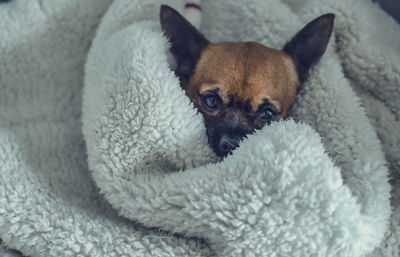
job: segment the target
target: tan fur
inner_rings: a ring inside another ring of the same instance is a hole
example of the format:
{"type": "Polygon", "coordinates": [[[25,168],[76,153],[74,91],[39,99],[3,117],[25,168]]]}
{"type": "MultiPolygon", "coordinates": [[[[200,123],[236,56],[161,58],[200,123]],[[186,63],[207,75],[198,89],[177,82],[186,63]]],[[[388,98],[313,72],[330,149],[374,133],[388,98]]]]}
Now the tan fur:
{"type": "Polygon", "coordinates": [[[188,95],[200,110],[207,116],[217,114],[208,114],[201,106],[199,97],[199,93],[204,94],[211,90],[219,89],[218,93],[222,100],[226,105],[229,101],[229,95],[244,102],[249,101],[254,112],[267,98],[276,108],[282,112],[279,118],[284,118],[287,114],[289,108],[295,100],[297,89],[300,84],[292,58],[282,51],[275,50],[254,42],[238,43],[230,43],[210,44],[204,49],[191,77],[188,85],[184,85],[188,95]]]}

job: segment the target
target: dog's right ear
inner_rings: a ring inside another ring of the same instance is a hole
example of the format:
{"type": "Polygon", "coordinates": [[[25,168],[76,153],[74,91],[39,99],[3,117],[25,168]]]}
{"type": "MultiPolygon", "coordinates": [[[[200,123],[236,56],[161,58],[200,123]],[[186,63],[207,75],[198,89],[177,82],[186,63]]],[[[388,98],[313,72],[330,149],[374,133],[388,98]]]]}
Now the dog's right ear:
{"type": "Polygon", "coordinates": [[[171,42],[171,52],[176,59],[177,65],[176,73],[179,78],[188,81],[189,78],[196,64],[200,57],[202,51],[209,43],[207,39],[200,33],[182,16],[174,9],[166,5],[162,5],[160,11],[160,20],[162,29],[171,42]]]}
{"type": "Polygon", "coordinates": [[[307,77],[309,69],[316,64],[325,51],[331,35],[332,33],[334,22],[334,14],[329,13],[321,16],[315,19],[309,23],[301,30],[284,46],[283,51],[292,57],[295,64],[301,82],[303,82],[307,77]]]}

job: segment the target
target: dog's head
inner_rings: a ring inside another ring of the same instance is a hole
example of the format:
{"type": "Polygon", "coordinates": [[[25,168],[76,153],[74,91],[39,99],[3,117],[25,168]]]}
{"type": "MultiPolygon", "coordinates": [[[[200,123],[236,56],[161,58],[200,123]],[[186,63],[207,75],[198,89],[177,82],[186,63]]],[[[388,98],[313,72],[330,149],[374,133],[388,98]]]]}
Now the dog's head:
{"type": "Polygon", "coordinates": [[[293,102],[311,67],[316,64],[325,51],[328,42],[332,31],[334,18],[334,14],[326,14],[317,18],[309,23],[301,30],[279,51],[254,42],[237,42],[211,43],[201,34],[183,17],[173,9],[167,6],[162,6],[160,14],[161,25],[164,32],[171,42],[171,51],[177,63],[176,74],[180,79],[181,85],[188,96],[203,115],[209,143],[218,156],[225,156],[234,150],[246,135],[272,122],[286,117],[289,109],[293,102]]]}

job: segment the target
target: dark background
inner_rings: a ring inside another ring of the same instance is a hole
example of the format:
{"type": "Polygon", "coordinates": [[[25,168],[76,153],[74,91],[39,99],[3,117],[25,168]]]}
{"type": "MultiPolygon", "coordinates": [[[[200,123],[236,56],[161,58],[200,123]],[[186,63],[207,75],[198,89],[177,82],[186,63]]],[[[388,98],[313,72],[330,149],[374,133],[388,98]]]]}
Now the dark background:
{"type": "Polygon", "coordinates": [[[400,21],[400,0],[372,0],[375,2],[379,2],[382,7],[382,8],[395,18],[399,23],[400,21]]]}

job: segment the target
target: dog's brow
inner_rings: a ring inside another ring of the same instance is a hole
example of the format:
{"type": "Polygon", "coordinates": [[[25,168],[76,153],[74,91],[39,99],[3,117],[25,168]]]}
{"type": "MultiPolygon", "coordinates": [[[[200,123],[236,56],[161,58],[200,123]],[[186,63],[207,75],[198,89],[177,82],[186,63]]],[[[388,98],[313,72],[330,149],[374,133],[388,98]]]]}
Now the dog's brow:
{"type": "Polygon", "coordinates": [[[269,100],[271,99],[265,99],[263,100],[263,104],[259,105],[258,108],[259,109],[265,106],[269,106],[274,108],[275,109],[280,113],[282,112],[282,107],[279,105],[273,103],[275,102],[279,103],[279,101],[278,100],[273,98],[273,99],[269,100]]]}
{"type": "Polygon", "coordinates": [[[203,94],[208,91],[218,90],[216,91],[220,90],[219,89],[218,85],[214,84],[204,83],[199,89],[199,93],[202,94],[203,94]]]}

